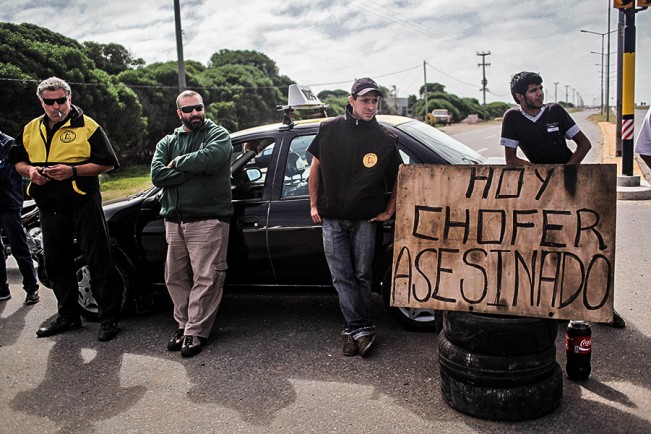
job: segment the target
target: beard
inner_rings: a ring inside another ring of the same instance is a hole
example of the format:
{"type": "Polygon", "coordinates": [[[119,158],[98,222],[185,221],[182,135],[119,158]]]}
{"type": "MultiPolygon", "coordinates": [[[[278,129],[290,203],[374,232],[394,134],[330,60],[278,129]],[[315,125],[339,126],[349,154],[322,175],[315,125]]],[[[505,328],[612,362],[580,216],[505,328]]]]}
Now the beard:
{"type": "Polygon", "coordinates": [[[190,130],[192,131],[196,131],[200,129],[203,125],[205,121],[205,117],[202,115],[198,115],[196,116],[192,116],[188,119],[182,117],[181,119],[183,124],[190,130]]]}

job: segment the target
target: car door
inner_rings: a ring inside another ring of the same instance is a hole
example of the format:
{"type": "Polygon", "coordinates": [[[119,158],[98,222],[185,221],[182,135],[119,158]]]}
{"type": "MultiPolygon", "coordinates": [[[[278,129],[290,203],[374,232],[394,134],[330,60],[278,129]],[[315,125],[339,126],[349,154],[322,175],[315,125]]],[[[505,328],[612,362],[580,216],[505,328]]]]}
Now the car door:
{"type": "Polygon", "coordinates": [[[312,155],[306,151],[317,132],[317,126],[309,131],[290,131],[286,132],[278,157],[277,173],[274,179],[276,184],[273,190],[274,196],[270,202],[268,228],[268,241],[270,256],[279,284],[290,286],[331,286],[331,278],[323,250],[321,225],[313,223],[310,216],[310,209],[308,183],[312,155]]]}
{"type": "Polygon", "coordinates": [[[255,157],[244,166],[243,170],[233,173],[233,196],[234,214],[231,220],[229,239],[227,285],[275,285],[277,280],[270,260],[267,239],[268,216],[275,168],[278,157],[278,136],[274,134],[257,135],[240,137],[233,140],[234,160],[247,152],[255,151],[255,157]],[[249,177],[256,176],[255,180],[249,177]]]}

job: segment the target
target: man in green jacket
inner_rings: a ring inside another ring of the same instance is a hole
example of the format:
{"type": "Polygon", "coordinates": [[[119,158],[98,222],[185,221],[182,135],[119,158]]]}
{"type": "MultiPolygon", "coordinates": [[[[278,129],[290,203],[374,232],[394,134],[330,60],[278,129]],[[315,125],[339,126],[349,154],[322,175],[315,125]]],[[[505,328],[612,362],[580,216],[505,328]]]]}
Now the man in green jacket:
{"type": "Polygon", "coordinates": [[[161,140],[157,145],[151,167],[152,183],[162,188],[161,215],[165,220],[166,238],[168,246],[165,271],[166,285],[174,305],[174,317],[179,327],[166,346],[171,351],[181,351],[182,357],[190,357],[199,353],[210,334],[222,296],[227,264],[226,260],[230,219],[233,213],[231,200],[230,167],[232,147],[228,131],[205,117],[202,97],[194,91],[186,90],[176,98],[177,113],[183,124],[161,140]]]}

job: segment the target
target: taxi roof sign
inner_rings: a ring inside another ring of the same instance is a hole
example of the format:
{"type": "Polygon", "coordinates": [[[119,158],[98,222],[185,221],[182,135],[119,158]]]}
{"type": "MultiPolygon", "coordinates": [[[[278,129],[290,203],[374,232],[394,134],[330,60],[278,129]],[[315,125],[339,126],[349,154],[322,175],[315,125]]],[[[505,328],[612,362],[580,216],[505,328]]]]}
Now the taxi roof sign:
{"type": "Polygon", "coordinates": [[[289,85],[288,96],[288,106],[296,108],[300,108],[307,105],[307,108],[315,108],[314,106],[324,105],[315,94],[314,94],[309,86],[304,86],[295,84],[289,85]]]}
{"type": "Polygon", "coordinates": [[[327,113],[326,110],[328,106],[320,101],[316,94],[314,94],[309,86],[295,84],[289,85],[288,94],[288,105],[284,106],[277,106],[277,111],[284,111],[284,118],[283,123],[291,126],[293,122],[291,118],[291,113],[295,110],[319,110],[322,117],[327,117],[327,113]]]}

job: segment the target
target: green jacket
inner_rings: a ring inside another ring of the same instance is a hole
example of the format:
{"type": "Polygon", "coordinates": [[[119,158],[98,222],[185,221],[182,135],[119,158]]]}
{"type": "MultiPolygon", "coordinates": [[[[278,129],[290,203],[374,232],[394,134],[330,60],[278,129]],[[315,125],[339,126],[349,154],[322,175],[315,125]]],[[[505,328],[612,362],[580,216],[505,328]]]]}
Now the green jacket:
{"type": "Polygon", "coordinates": [[[233,151],[228,130],[207,119],[199,130],[188,133],[181,127],[174,130],[173,134],[167,135],[157,144],[151,167],[152,181],[154,185],[162,188],[162,205],[160,214],[166,220],[178,223],[216,218],[228,222],[233,213],[230,177],[230,164],[233,151]],[[173,160],[173,167],[167,167],[173,160]]]}

